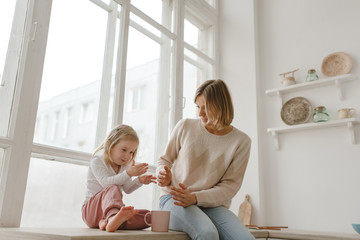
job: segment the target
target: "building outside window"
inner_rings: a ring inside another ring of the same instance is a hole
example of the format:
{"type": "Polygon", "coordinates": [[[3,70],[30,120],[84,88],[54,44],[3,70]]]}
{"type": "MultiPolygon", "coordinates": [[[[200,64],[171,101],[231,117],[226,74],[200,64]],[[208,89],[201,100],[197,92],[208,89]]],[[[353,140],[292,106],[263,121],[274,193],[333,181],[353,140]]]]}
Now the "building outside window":
{"type": "Polygon", "coordinates": [[[61,123],[60,122],[61,113],[60,111],[56,111],[53,115],[53,117],[51,118],[53,118],[51,130],[51,135],[50,140],[53,141],[57,140],[58,138],[58,134],[60,130],[61,123]]]}
{"type": "MultiPolygon", "coordinates": [[[[216,46],[217,36],[217,0],[186,0],[182,1],[164,0],[145,1],[137,0],[86,0],[82,1],[60,0],[17,0],[16,5],[11,1],[2,1],[0,9],[12,14],[8,17],[7,26],[8,42],[0,42],[0,58],[5,59],[0,68],[4,84],[0,87],[0,111],[4,114],[0,121],[0,189],[6,189],[6,194],[0,195],[0,225],[5,226],[41,227],[83,226],[80,209],[85,196],[87,168],[94,149],[103,142],[110,129],[122,123],[132,125],[140,137],[139,151],[136,161],[149,163],[153,172],[157,160],[164,150],[169,136],[176,122],[185,117],[196,117],[193,97],[197,86],[206,80],[216,78],[218,57],[216,46]],[[6,164],[22,164],[16,173],[2,168],[6,164]],[[31,153],[25,158],[18,153],[22,151],[31,153]],[[19,199],[15,205],[9,205],[10,199],[19,199]],[[12,175],[21,176],[16,182],[12,175]]],[[[146,185],[132,194],[124,196],[124,202],[140,208],[157,209],[159,188],[155,185],[146,185]]]]}
{"type": "Polygon", "coordinates": [[[92,121],[94,109],[94,104],[91,102],[85,102],[87,103],[83,103],[81,109],[80,123],[87,123],[92,121]]]}
{"type": "Polygon", "coordinates": [[[64,121],[63,134],[63,138],[67,138],[69,137],[72,130],[71,125],[72,127],[73,115],[73,107],[68,107],[65,112],[64,121]]]}
{"type": "Polygon", "coordinates": [[[45,140],[49,139],[47,135],[47,134],[49,131],[49,116],[47,115],[43,116],[40,119],[41,129],[39,125],[39,131],[40,132],[39,137],[40,135],[39,139],[44,142],[45,140]]]}
{"type": "Polygon", "coordinates": [[[128,109],[129,112],[134,111],[138,111],[142,109],[144,103],[143,102],[144,96],[143,96],[145,92],[145,87],[141,86],[142,87],[136,87],[129,90],[128,109]]]}

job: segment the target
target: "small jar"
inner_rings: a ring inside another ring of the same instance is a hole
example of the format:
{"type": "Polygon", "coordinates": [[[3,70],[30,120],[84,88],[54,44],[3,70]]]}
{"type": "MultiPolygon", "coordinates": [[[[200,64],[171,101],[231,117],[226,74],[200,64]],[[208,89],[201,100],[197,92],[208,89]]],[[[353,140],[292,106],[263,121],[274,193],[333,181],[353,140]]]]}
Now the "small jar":
{"type": "Polygon", "coordinates": [[[329,120],[330,119],[328,113],[326,112],[326,108],[323,106],[319,106],[314,109],[313,120],[313,122],[325,122],[329,120]]]}
{"type": "Polygon", "coordinates": [[[314,81],[319,79],[318,75],[317,74],[315,69],[309,69],[308,72],[306,79],[306,81],[314,81]]]}

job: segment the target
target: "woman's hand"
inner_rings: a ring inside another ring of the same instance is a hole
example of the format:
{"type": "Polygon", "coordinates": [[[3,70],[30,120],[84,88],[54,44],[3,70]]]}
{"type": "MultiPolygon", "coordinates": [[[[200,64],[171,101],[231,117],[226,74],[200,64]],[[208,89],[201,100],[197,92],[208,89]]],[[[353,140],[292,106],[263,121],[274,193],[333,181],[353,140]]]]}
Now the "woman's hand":
{"type": "Polygon", "coordinates": [[[185,185],[184,185],[180,183],[180,185],[179,183],[180,188],[172,187],[171,188],[172,191],[169,193],[173,195],[173,199],[177,201],[174,202],[175,205],[186,207],[192,205],[197,204],[197,199],[195,194],[190,192],[185,185]]]}
{"type": "Polygon", "coordinates": [[[132,160],[131,166],[126,170],[127,174],[131,177],[135,176],[139,176],[147,172],[148,166],[148,164],[146,163],[142,163],[135,165],[135,160],[132,160]]]}
{"type": "Polygon", "coordinates": [[[160,187],[169,186],[171,182],[172,176],[171,170],[166,166],[164,166],[164,170],[159,171],[157,178],[158,182],[158,184],[160,187]]]}
{"type": "Polygon", "coordinates": [[[140,183],[145,184],[156,183],[156,177],[155,177],[151,175],[143,175],[138,177],[140,182],[140,183]]]}

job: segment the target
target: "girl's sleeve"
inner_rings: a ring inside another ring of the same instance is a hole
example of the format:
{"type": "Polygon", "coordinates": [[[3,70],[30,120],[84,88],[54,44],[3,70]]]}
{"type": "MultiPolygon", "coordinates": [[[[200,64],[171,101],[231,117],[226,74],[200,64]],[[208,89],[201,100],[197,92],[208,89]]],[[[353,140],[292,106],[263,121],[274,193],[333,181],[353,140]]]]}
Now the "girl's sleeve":
{"type": "MultiPolygon", "coordinates": [[[[128,194],[129,194],[136,190],[140,187],[142,186],[142,182],[141,184],[138,177],[137,177],[133,179],[131,179],[125,183],[122,187],[124,192],[128,194]]],[[[129,166],[127,166],[126,168],[127,170],[129,166]]],[[[126,170],[123,171],[126,173],[126,170]]]]}
{"type": "Polygon", "coordinates": [[[126,171],[124,171],[116,175],[112,175],[114,174],[108,169],[103,161],[100,157],[96,156],[94,157],[90,163],[90,167],[95,177],[101,186],[104,188],[110,185],[114,184],[119,185],[123,187],[128,181],[131,181],[131,177],[128,175],[126,171]]]}

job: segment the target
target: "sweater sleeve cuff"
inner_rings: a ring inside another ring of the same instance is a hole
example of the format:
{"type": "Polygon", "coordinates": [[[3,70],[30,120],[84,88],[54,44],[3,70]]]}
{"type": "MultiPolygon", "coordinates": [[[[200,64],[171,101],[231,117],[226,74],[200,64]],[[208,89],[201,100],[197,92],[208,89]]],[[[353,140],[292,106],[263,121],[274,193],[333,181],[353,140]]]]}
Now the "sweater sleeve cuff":
{"type": "Polygon", "coordinates": [[[124,175],[128,178],[126,179],[130,179],[132,178],[128,175],[127,171],[124,171],[124,175]]]}
{"type": "Polygon", "coordinates": [[[198,192],[194,192],[194,193],[196,197],[197,202],[196,205],[201,206],[201,194],[198,192]]]}
{"type": "Polygon", "coordinates": [[[141,186],[142,184],[139,179],[139,177],[135,178],[133,182],[137,185],[141,186]]]}
{"type": "Polygon", "coordinates": [[[194,192],[195,196],[196,194],[197,203],[195,203],[199,206],[205,207],[209,207],[208,201],[207,201],[208,199],[206,195],[206,193],[204,193],[200,191],[201,192],[194,192]]]}

